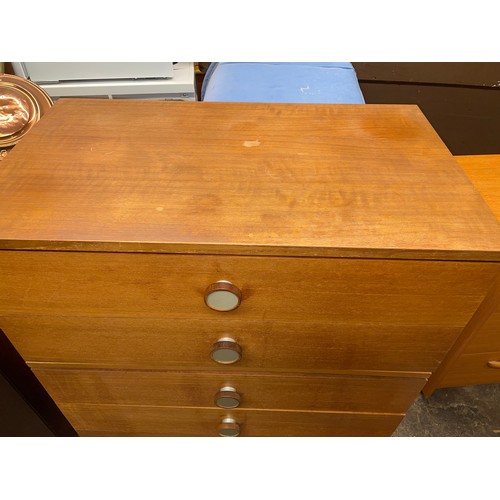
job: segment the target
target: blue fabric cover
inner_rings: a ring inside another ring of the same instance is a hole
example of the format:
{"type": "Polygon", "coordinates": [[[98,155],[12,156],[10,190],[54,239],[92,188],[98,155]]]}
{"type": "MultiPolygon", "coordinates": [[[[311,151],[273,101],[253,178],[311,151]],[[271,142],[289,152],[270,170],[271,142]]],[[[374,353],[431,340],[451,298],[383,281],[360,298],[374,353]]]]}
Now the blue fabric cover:
{"type": "Polygon", "coordinates": [[[359,85],[355,71],[351,63],[332,62],[326,63],[268,63],[264,62],[242,63],[219,62],[210,64],[203,82],[200,98],[204,101],[227,102],[265,102],[288,103],[320,103],[361,104],[365,102],[359,85]]]}

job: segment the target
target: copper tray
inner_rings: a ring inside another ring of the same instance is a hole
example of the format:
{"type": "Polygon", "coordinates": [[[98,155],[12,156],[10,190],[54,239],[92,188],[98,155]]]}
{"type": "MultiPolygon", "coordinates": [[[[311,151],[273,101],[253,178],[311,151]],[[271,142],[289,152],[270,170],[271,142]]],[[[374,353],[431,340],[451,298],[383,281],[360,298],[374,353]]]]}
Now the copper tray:
{"type": "MultiPolygon", "coordinates": [[[[54,104],[49,95],[39,86],[28,80],[17,76],[8,74],[0,74],[0,149],[10,148],[19,142],[40,119],[43,114],[54,104]]],[[[6,155],[0,155],[0,160],[6,155]]]]}

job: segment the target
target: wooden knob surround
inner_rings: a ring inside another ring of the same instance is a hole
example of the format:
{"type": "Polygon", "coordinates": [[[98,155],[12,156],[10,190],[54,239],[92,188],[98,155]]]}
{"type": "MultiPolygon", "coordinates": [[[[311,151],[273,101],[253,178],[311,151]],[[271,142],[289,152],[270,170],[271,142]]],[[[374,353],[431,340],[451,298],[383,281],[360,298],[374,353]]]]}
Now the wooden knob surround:
{"type": "Polygon", "coordinates": [[[241,299],[241,292],[237,286],[226,280],[220,280],[208,286],[205,292],[205,302],[208,307],[216,311],[220,311],[224,312],[234,310],[240,305],[241,299]]]}
{"type": "Polygon", "coordinates": [[[241,401],[241,397],[234,387],[227,386],[221,388],[216,394],[214,399],[214,403],[219,407],[229,409],[235,408],[239,406],[241,401]]]}
{"type": "Polygon", "coordinates": [[[235,340],[231,338],[227,337],[223,337],[213,344],[212,346],[210,355],[212,359],[218,363],[223,364],[231,364],[236,362],[240,360],[242,352],[241,348],[235,340]]]}
{"type": "Polygon", "coordinates": [[[225,437],[237,437],[240,433],[240,426],[234,419],[230,418],[224,418],[219,426],[218,431],[219,435],[225,437]]]}

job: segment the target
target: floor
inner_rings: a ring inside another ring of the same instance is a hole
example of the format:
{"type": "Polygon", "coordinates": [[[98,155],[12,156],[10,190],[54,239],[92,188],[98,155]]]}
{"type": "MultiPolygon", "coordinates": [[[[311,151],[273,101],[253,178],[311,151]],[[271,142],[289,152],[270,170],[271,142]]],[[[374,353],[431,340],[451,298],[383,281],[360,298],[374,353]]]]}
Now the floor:
{"type": "Polygon", "coordinates": [[[500,384],[480,385],[440,389],[435,391],[430,398],[419,397],[392,436],[399,437],[488,437],[500,436],[500,384]]]}

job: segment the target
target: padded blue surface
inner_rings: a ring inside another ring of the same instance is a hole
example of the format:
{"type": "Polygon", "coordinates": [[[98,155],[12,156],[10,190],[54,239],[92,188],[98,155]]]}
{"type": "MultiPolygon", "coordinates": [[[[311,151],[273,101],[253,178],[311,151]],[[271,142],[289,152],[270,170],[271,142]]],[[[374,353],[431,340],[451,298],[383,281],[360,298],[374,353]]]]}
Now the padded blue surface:
{"type": "Polygon", "coordinates": [[[365,102],[359,85],[355,71],[351,63],[334,62],[324,63],[258,63],[226,63],[220,62],[211,64],[205,76],[201,92],[201,99],[205,101],[230,102],[266,102],[289,103],[328,103],[361,104],[365,102]]]}

